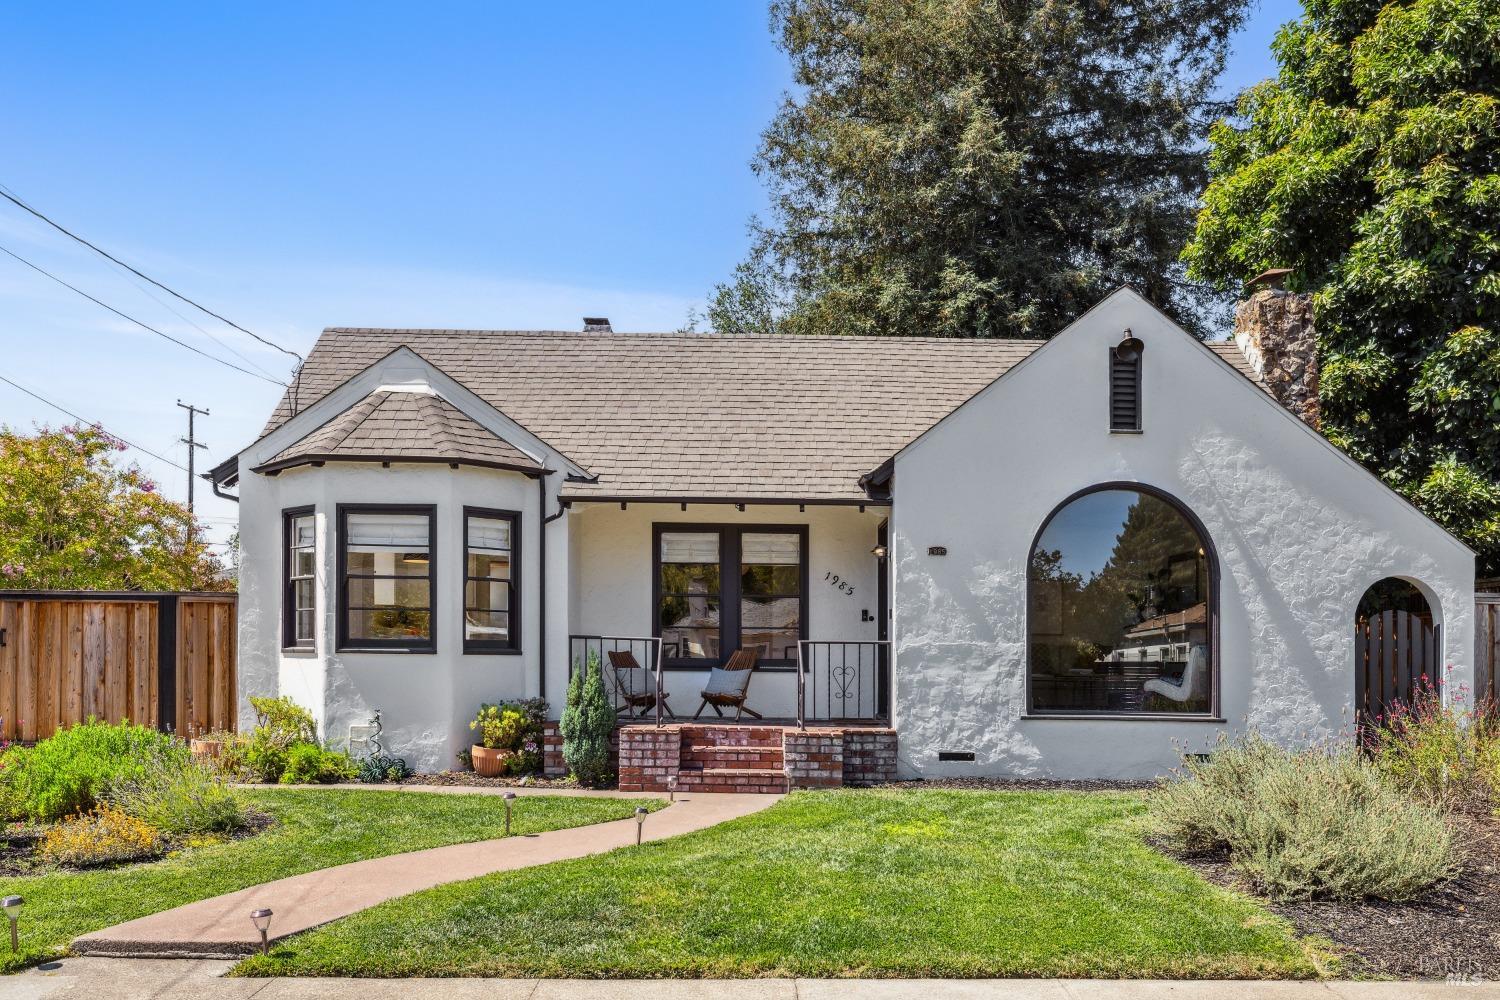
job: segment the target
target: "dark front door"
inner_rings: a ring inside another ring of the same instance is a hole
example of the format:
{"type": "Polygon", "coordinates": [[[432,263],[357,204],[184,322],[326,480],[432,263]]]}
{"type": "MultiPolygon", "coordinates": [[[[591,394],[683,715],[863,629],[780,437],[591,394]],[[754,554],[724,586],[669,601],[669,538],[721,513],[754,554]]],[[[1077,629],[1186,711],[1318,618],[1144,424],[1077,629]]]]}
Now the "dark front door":
{"type": "Polygon", "coordinates": [[[877,638],[882,644],[878,647],[879,665],[879,675],[877,691],[878,714],[889,719],[890,663],[889,647],[884,644],[889,638],[890,611],[889,606],[889,533],[888,520],[883,520],[878,527],[877,545],[879,553],[877,571],[877,638]]]}

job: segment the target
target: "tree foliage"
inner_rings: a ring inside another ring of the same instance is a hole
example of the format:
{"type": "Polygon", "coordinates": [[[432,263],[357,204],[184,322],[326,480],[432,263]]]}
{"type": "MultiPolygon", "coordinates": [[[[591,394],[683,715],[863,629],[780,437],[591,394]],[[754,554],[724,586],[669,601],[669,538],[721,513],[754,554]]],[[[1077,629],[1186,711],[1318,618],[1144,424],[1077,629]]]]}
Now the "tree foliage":
{"type": "Polygon", "coordinates": [[[770,184],[770,224],[751,223],[755,245],[730,282],[715,289],[708,316],[723,331],[1009,337],[1050,336],[1118,285],[1128,283],[1192,328],[1208,303],[1183,281],[1179,251],[1189,235],[1206,173],[1201,142],[1209,122],[1230,109],[1209,99],[1230,35],[1243,19],[1245,0],[774,0],[771,26],[794,65],[796,87],[765,132],[753,168],[770,184]]]}
{"type": "Polygon", "coordinates": [[[188,590],[221,589],[225,586],[222,568],[211,554],[185,508],[161,496],[155,484],[137,467],[115,465],[113,456],[126,447],[96,427],[72,426],[26,434],[0,427],[0,587],[12,589],[188,590]]]}
{"type": "Polygon", "coordinates": [[[1184,255],[1193,275],[1228,287],[1272,266],[1293,268],[1292,286],[1314,292],[1321,353],[1324,430],[1332,439],[1481,552],[1481,572],[1500,572],[1500,332],[1496,326],[1500,273],[1500,0],[1307,0],[1305,16],[1281,29],[1274,44],[1280,74],[1245,94],[1239,120],[1217,124],[1211,133],[1211,176],[1195,236],[1184,255]]]}

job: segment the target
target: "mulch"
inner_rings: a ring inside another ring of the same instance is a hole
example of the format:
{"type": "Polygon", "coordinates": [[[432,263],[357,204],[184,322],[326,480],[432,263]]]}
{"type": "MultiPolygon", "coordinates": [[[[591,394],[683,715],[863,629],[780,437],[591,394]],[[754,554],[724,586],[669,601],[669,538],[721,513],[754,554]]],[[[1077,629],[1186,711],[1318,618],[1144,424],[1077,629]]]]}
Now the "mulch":
{"type": "MultiPolygon", "coordinates": [[[[1412,902],[1314,900],[1282,903],[1261,899],[1262,904],[1289,921],[1299,933],[1331,940],[1344,957],[1343,976],[1351,977],[1472,981],[1500,979],[1500,823],[1490,816],[1457,816],[1460,840],[1469,849],[1463,870],[1456,878],[1412,902]]],[[[1256,895],[1228,866],[1222,855],[1172,855],[1217,884],[1256,895]]]]}

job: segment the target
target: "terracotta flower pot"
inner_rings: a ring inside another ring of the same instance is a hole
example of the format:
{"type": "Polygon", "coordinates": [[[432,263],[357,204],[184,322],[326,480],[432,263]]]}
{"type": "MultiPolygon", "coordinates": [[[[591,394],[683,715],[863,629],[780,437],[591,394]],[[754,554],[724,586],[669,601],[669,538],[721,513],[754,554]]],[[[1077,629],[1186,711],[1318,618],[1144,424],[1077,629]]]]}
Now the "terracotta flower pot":
{"type": "Polygon", "coordinates": [[[483,777],[501,777],[508,773],[513,755],[513,751],[502,749],[493,749],[474,744],[471,748],[471,755],[474,771],[483,777]]]}
{"type": "Polygon", "coordinates": [[[220,740],[194,739],[190,742],[190,752],[194,757],[212,759],[219,757],[222,751],[223,744],[220,740]]]}

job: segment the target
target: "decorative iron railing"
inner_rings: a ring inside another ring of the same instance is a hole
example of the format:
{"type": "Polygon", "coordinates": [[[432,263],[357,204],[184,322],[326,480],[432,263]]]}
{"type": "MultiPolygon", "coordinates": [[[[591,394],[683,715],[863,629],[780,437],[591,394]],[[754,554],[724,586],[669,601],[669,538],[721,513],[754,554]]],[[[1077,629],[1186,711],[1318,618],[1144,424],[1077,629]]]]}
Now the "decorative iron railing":
{"type": "Polygon", "coordinates": [[[797,694],[798,725],[805,728],[809,721],[869,721],[889,719],[890,642],[883,640],[802,640],[798,645],[797,694]]]}
{"type": "Polygon", "coordinates": [[[643,718],[654,713],[655,724],[662,725],[663,689],[661,638],[573,634],[569,638],[569,679],[579,669],[589,663],[591,656],[597,656],[605,685],[617,714],[632,718],[643,718]],[[611,652],[619,654],[629,653],[629,661],[624,657],[610,657],[611,652]]]}

